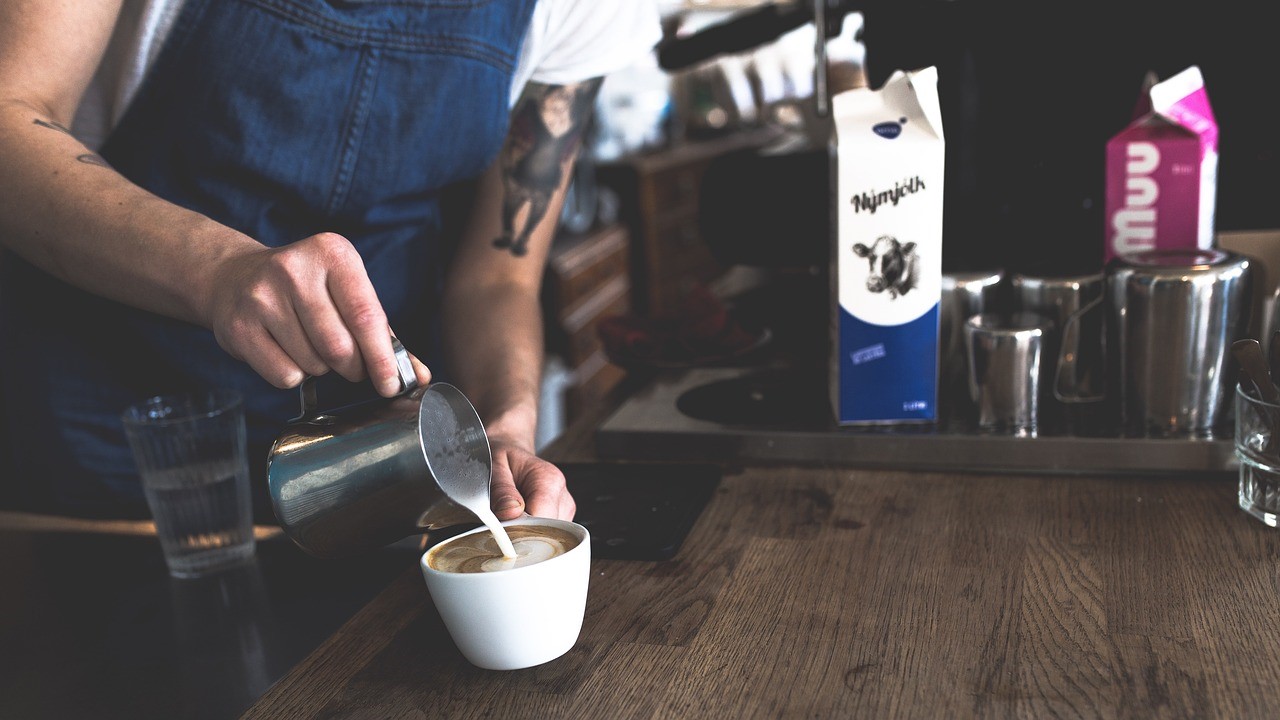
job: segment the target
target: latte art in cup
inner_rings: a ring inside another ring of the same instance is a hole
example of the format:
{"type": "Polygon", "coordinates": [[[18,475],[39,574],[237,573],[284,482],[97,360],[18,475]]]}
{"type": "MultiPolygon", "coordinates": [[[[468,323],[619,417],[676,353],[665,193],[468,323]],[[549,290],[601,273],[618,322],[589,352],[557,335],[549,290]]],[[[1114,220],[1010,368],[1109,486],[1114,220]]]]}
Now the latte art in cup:
{"type": "Polygon", "coordinates": [[[565,655],[577,641],[583,622],[590,578],[591,546],[590,532],[582,525],[562,520],[526,516],[500,524],[514,544],[516,559],[504,560],[491,530],[484,526],[440,542],[422,555],[419,563],[430,597],[455,644],[469,662],[483,669],[504,670],[532,667],[565,655]]]}
{"type": "Polygon", "coordinates": [[[428,566],[441,572],[460,573],[484,573],[508,570],[535,564],[564,554],[579,544],[579,538],[568,531],[557,527],[536,525],[516,525],[505,528],[516,553],[516,558],[505,558],[491,532],[478,532],[460,536],[440,544],[428,553],[426,560],[428,566]]]}

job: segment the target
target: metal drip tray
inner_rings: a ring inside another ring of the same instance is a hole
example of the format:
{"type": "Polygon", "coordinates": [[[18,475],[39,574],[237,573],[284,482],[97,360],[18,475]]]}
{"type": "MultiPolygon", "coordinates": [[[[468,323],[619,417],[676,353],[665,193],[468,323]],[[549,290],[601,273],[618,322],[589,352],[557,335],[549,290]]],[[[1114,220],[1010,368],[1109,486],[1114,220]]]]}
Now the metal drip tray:
{"type": "Polygon", "coordinates": [[[721,462],[743,460],[896,468],[901,469],[1059,473],[1234,472],[1237,467],[1230,438],[1204,439],[1116,438],[1097,425],[1030,437],[982,433],[962,422],[842,428],[834,423],[828,403],[825,373],[782,369],[704,368],[663,376],[627,401],[601,425],[596,437],[597,454],[606,458],[721,462]]]}
{"type": "Polygon", "coordinates": [[[739,374],[735,376],[707,382],[683,391],[676,399],[675,407],[683,416],[724,426],[765,430],[826,431],[830,424],[825,417],[825,387],[820,380],[787,370],[765,370],[739,374]]]}

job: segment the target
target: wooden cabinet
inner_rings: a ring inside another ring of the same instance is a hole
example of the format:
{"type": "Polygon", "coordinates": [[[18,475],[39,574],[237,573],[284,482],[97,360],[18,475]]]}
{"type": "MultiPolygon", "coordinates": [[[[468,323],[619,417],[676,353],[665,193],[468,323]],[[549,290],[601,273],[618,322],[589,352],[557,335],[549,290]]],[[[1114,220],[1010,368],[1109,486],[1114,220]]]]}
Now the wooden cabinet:
{"type": "Polygon", "coordinates": [[[756,133],[745,132],[716,139],[682,143],[667,149],[629,157],[599,166],[596,171],[600,181],[614,190],[621,200],[621,218],[633,232],[631,252],[633,295],[636,310],[652,317],[677,312],[685,295],[696,283],[708,283],[723,272],[701,235],[699,220],[700,197],[704,174],[715,159],[732,152],[759,146],[777,135],[772,129],[756,133]]]}
{"type": "Polygon", "coordinates": [[[586,407],[605,396],[625,377],[625,371],[607,361],[596,327],[602,318],[626,313],[631,310],[630,251],[630,233],[624,225],[614,224],[581,235],[558,237],[551,251],[544,287],[544,307],[547,329],[547,351],[563,358],[571,373],[566,396],[566,411],[571,422],[586,407]]]}

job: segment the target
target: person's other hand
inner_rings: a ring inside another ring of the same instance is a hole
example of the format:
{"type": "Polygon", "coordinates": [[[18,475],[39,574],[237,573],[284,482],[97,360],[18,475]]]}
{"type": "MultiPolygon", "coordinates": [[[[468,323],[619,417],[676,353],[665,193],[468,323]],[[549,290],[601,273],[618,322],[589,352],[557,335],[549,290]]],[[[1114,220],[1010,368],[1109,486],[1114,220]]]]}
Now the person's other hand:
{"type": "MultiPolygon", "coordinates": [[[[205,319],[223,349],[248,364],[272,385],[282,388],[297,387],[307,375],[320,376],[331,370],[354,382],[369,378],[379,393],[390,397],[401,390],[387,318],[359,255],[349,241],[334,233],[321,233],[282,247],[265,249],[229,257],[215,267],[205,302],[205,319]]],[[[429,383],[432,374],[416,357],[412,361],[421,384],[429,383]]]]}
{"type": "Polygon", "coordinates": [[[532,452],[514,443],[490,437],[492,455],[491,506],[496,516],[503,521],[518,518],[524,511],[533,516],[567,520],[572,520],[576,510],[576,505],[566,486],[564,475],[558,467],[538,457],[532,452]]]}

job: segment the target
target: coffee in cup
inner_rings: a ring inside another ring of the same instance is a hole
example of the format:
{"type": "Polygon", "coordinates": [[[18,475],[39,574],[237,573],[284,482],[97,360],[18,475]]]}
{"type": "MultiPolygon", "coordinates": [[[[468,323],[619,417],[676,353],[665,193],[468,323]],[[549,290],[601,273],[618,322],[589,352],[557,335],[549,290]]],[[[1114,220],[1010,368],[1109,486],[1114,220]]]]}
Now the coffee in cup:
{"type": "Polygon", "coordinates": [[[440,542],[422,555],[420,566],[429,594],[448,632],[465,658],[478,667],[499,670],[525,668],[552,660],[568,652],[576,643],[583,621],[590,577],[590,533],[581,524],[548,518],[524,517],[498,525],[511,539],[516,552],[516,560],[505,560],[490,528],[482,527],[440,542]]]}
{"type": "Polygon", "coordinates": [[[578,545],[581,539],[563,528],[547,525],[518,525],[507,528],[506,532],[516,553],[516,557],[510,559],[504,555],[493,533],[480,532],[467,534],[441,543],[427,553],[426,562],[429,567],[443,572],[456,573],[487,573],[523,567],[547,560],[564,554],[578,545]]]}

